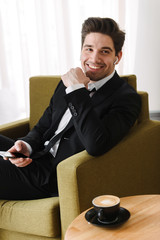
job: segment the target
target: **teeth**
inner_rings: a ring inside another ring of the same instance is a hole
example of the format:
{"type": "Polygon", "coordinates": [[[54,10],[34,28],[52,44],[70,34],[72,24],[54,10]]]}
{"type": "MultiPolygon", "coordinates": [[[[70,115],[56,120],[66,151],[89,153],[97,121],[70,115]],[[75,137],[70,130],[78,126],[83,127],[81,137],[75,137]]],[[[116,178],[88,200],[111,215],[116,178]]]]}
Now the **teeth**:
{"type": "Polygon", "coordinates": [[[100,69],[101,68],[97,66],[93,66],[89,65],[90,68],[96,69],[100,69]]]}

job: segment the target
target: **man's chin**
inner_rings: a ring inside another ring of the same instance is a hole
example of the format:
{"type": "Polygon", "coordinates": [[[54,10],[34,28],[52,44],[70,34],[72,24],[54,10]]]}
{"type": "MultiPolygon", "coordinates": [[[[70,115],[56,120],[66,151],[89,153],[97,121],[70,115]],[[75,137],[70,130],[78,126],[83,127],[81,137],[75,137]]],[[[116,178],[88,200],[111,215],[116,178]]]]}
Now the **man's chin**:
{"type": "Polygon", "coordinates": [[[93,73],[89,71],[85,73],[87,74],[85,75],[89,78],[90,78],[91,81],[98,81],[104,78],[106,76],[99,76],[94,73],[93,73]]]}

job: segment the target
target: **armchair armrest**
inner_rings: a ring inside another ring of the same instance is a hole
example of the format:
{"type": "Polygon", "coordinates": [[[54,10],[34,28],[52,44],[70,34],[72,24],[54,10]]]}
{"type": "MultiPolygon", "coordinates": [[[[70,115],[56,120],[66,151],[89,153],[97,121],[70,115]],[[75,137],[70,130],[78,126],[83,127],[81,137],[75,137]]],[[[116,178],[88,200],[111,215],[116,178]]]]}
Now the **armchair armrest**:
{"type": "Polygon", "coordinates": [[[27,118],[20,120],[6,124],[1,125],[0,128],[0,134],[4,135],[13,139],[15,139],[19,137],[21,137],[27,134],[29,130],[29,119],[27,118]]]}
{"type": "Polygon", "coordinates": [[[107,153],[98,157],[89,156],[86,151],[81,152],[61,162],[57,167],[58,181],[59,195],[61,214],[62,233],[63,237],[68,226],[78,214],[91,206],[92,199],[96,196],[104,194],[112,194],[120,197],[124,196],[140,194],[160,193],[159,177],[160,167],[160,160],[159,162],[160,154],[159,146],[160,140],[160,122],[148,120],[133,127],[128,135],[118,144],[107,153]]]}

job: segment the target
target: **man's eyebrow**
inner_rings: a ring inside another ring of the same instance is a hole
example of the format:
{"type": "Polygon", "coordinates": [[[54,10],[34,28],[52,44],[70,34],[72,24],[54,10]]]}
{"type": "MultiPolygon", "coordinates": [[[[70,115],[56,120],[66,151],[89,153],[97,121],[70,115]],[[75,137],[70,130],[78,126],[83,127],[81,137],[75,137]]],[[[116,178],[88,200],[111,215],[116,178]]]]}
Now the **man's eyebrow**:
{"type": "Polygon", "coordinates": [[[93,45],[86,44],[82,47],[93,47],[93,45]]]}
{"type": "MultiPolygon", "coordinates": [[[[109,51],[113,52],[113,49],[107,46],[105,46],[100,49],[105,50],[111,50],[109,51]]],[[[83,47],[85,48],[86,47],[93,47],[93,45],[85,44],[83,47]]]]}
{"type": "Polygon", "coordinates": [[[106,49],[111,51],[112,53],[113,51],[113,49],[107,46],[105,46],[100,49],[106,50],[106,49]]]}

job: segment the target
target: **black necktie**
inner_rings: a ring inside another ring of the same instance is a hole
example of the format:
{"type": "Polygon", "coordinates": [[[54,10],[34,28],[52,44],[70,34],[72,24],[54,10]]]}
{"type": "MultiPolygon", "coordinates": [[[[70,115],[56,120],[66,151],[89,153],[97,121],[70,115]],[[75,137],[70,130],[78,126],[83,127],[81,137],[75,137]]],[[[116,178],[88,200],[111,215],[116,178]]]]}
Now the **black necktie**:
{"type": "Polygon", "coordinates": [[[71,118],[70,120],[66,127],[60,132],[56,135],[51,138],[48,144],[45,148],[44,151],[47,152],[52,148],[50,147],[53,147],[56,142],[60,139],[61,139],[64,133],[72,126],[72,123],[71,118]]]}
{"type": "Polygon", "coordinates": [[[91,90],[87,90],[90,92],[88,93],[96,92],[96,88],[95,87],[91,90]]]}
{"type": "Polygon", "coordinates": [[[90,91],[89,89],[88,92],[90,97],[92,97],[96,91],[96,88],[94,88],[90,91]]]}
{"type": "Polygon", "coordinates": [[[34,154],[33,153],[33,158],[38,158],[44,155],[48,152],[49,152],[52,147],[54,146],[57,141],[61,139],[65,132],[73,125],[72,121],[72,117],[69,122],[65,128],[60,132],[56,135],[51,138],[47,146],[41,151],[34,154]]]}

